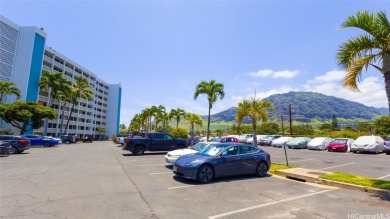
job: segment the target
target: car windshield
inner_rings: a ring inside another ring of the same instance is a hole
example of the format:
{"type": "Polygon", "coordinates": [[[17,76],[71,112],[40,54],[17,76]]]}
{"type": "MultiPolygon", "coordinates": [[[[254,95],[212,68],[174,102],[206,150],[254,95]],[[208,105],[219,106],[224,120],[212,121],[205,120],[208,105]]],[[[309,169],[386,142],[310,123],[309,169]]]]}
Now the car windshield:
{"type": "Polygon", "coordinates": [[[315,138],[310,141],[313,143],[320,143],[324,142],[325,138],[315,138]]]}
{"type": "Polygon", "coordinates": [[[213,145],[209,147],[204,148],[202,151],[198,152],[198,154],[210,156],[214,156],[224,149],[230,145],[216,144],[218,145],[213,145]]]}
{"type": "Polygon", "coordinates": [[[264,137],[262,138],[264,139],[272,139],[274,137],[272,135],[268,135],[264,137]]]}
{"type": "Polygon", "coordinates": [[[200,151],[207,147],[209,144],[203,143],[198,143],[193,146],[192,147],[193,150],[200,151]]]}
{"type": "Polygon", "coordinates": [[[334,143],[346,143],[347,141],[347,139],[335,139],[331,142],[334,143]]]}
{"type": "Polygon", "coordinates": [[[388,137],[384,140],[386,141],[390,141],[390,137],[388,137]]]}

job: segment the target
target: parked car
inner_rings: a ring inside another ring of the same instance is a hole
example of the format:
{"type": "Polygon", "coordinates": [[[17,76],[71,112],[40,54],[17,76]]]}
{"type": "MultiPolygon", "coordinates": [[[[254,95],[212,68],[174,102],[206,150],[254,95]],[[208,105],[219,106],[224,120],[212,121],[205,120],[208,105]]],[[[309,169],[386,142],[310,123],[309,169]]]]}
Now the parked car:
{"type": "Polygon", "coordinates": [[[261,146],[265,145],[270,146],[272,144],[273,140],[277,139],[281,137],[280,135],[266,135],[266,136],[261,139],[260,139],[259,143],[261,146]]]}
{"type": "Polygon", "coordinates": [[[45,147],[49,147],[54,146],[59,144],[60,143],[56,140],[52,138],[47,138],[43,136],[31,134],[22,135],[30,140],[30,144],[31,146],[42,145],[45,147]]]}
{"type": "Polygon", "coordinates": [[[308,142],[307,147],[310,150],[326,150],[329,144],[332,140],[331,138],[327,137],[317,137],[308,142]]]}
{"type": "Polygon", "coordinates": [[[23,136],[9,135],[0,135],[0,141],[2,141],[9,142],[11,146],[10,151],[9,153],[12,154],[22,153],[24,151],[30,149],[30,140],[27,138],[23,136]]]}
{"type": "Polygon", "coordinates": [[[387,138],[386,136],[385,143],[385,153],[388,155],[390,155],[390,136],[388,136],[387,138]]]}
{"type": "Polygon", "coordinates": [[[286,147],[286,143],[290,140],[294,138],[295,137],[291,137],[285,136],[286,137],[281,137],[276,139],[272,141],[271,145],[274,147],[286,147]]]}
{"type": "Polygon", "coordinates": [[[59,136],[59,137],[62,141],[63,143],[68,144],[72,143],[76,143],[76,138],[75,140],[74,136],[68,135],[62,135],[64,136],[59,136]]]}
{"type": "Polygon", "coordinates": [[[58,144],[62,144],[62,139],[58,137],[46,136],[43,137],[47,138],[51,138],[58,141],[58,144]]]}
{"type": "Polygon", "coordinates": [[[86,143],[84,142],[88,142],[92,143],[93,141],[93,136],[89,134],[84,134],[84,135],[82,139],[83,142],[86,143]]]}
{"type": "Polygon", "coordinates": [[[220,142],[220,137],[216,136],[218,137],[209,137],[209,142],[220,142]]]}
{"type": "Polygon", "coordinates": [[[327,148],[328,151],[345,152],[349,152],[350,150],[351,145],[354,141],[353,139],[347,138],[334,138],[329,144],[327,148]]]}
{"type": "MultiPolygon", "coordinates": [[[[259,144],[260,140],[261,139],[267,135],[257,135],[257,144],[259,144]]],[[[247,139],[247,144],[248,144],[252,145],[253,143],[253,138],[255,137],[252,137],[247,139]]]]}
{"type": "Polygon", "coordinates": [[[253,138],[253,134],[243,134],[239,136],[238,139],[239,143],[244,143],[246,144],[248,139],[251,138],[253,138]]]}
{"type": "Polygon", "coordinates": [[[288,147],[289,148],[295,148],[302,149],[307,148],[308,142],[311,141],[311,138],[305,137],[296,137],[292,139],[287,142],[286,144],[288,147]]]}
{"type": "Polygon", "coordinates": [[[227,176],[250,174],[254,174],[260,177],[266,176],[271,165],[270,154],[263,150],[246,144],[239,144],[221,143],[212,145],[195,154],[191,154],[182,156],[177,159],[173,166],[173,172],[180,177],[196,180],[201,183],[207,183],[211,181],[215,178],[227,176]]]}
{"type": "Polygon", "coordinates": [[[177,159],[178,158],[184,155],[190,154],[194,154],[213,144],[217,144],[219,142],[199,142],[190,148],[180,149],[168,152],[165,156],[165,161],[168,163],[173,164],[177,159]]]}
{"type": "Polygon", "coordinates": [[[121,144],[123,146],[124,145],[124,141],[126,137],[129,137],[125,135],[118,135],[116,138],[116,142],[115,143],[117,144],[121,144]]]}
{"type": "Polygon", "coordinates": [[[378,136],[359,136],[351,145],[351,149],[350,149],[353,153],[365,151],[366,152],[375,152],[373,153],[385,152],[385,146],[384,148],[385,143],[384,139],[382,137],[378,136]]]}
{"type": "MultiPolygon", "coordinates": [[[[194,144],[193,142],[194,145],[200,142],[201,137],[199,136],[194,136],[193,138],[194,144]]],[[[191,135],[188,140],[188,146],[190,146],[192,138],[191,139],[191,135]]]]}
{"type": "Polygon", "coordinates": [[[236,143],[240,142],[239,141],[238,138],[234,137],[226,136],[224,136],[220,138],[220,142],[223,143],[231,142],[236,143]]]}
{"type": "Polygon", "coordinates": [[[9,155],[11,150],[11,146],[10,142],[0,141],[0,155],[9,155]]]}

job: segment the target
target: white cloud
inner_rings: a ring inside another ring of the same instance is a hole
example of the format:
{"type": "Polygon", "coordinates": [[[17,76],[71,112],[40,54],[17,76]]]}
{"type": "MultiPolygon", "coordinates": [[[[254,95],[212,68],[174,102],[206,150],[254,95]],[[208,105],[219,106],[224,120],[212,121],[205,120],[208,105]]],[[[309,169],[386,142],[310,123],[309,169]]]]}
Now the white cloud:
{"type": "Polygon", "coordinates": [[[341,82],[346,72],[342,70],[331,70],[333,71],[326,72],[325,75],[316,76],[314,79],[308,81],[308,83],[323,83],[335,81],[341,82]]]}
{"type": "MultiPolygon", "coordinates": [[[[307,91],[310,91],[320,93],[331,96],[333,96],[360,103],[367,106],[380,107],[388,107],[388,103],[385,91],[385,86],[383,81],[377,77],[368,77],[362,80],[358,85],[361,92],[353,92],[343,87],[342,87],[340,78],[339,76],[339,80],[332,80],[328,73],[324,75],[324,77],[319,76],[312,80],[302,87],[307,91]],[[319,83],[323,81],[325,83],[319,83]],[[317,81],[317,83],[313,82],[317,81]]],[[[334,73],[334,77],[338,76],[338,74],[334,73]]]]}
{"type": "Polygon", "coordinates": [[[292,71],[288,70],[278,71],[274,71],[271,69],[263,69],[265,70],[260,70],[256,72],[249,73],[250,76],[255,77],[260,77],[264,78],[270,76],[274,78],[292,78],[299,74],[299,71],[297,70],[292,71]]]}
{"type": "Polygon", "coordinates": [[[257,77],[266,77],[272,74],[274,71],[270,69],[263,69],[265,70],[260,70],[256,72],[249,73],[250,76],[257,77]]]}
{"type": "Polygon", "coordinates": [[[292,78],[299,74],[299,71],[297,70],[293,71],[286,70],[282,71],[278,71],[273,73],[273,77],[276,78],[292,78]]]}

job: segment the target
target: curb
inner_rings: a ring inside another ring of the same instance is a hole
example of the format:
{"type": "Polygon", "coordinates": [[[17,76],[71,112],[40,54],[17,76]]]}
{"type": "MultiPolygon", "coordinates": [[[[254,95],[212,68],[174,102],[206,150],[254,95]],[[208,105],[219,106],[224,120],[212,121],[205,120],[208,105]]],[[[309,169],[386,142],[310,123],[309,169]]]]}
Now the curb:
{"type": "MultiPolygon", "coordinates": [[[[295,174],[291,170],[293,169],[287,169],[285,170],[278,170],[275,174],[286,177],[286,178],[303,182],[308,182],[320,184],[337,187],[353,190],[361,191],[375,194],[380,195],[385,195],[389,197],[390,199],[390,190],[386,190],[382,189],[369,187],[358,185],[343,182],[333,181],[331,180],[318,178],[317,174],[316,175],[312,174],[312,176],[309,174],[305,173],[305,172],[301,174],[297,173],[296,172],[300,172],[295,170],[295,174]]],[[[317,173],[326,173],[328,172],[318,172],[318,170],[317,173]]],[[[313,171],[309,170],[311,172],[316,172],[316,171],[312,170],[313,171]]],[[[297,169],[301,169],[299,168],[294,168],[297,169]]]]}

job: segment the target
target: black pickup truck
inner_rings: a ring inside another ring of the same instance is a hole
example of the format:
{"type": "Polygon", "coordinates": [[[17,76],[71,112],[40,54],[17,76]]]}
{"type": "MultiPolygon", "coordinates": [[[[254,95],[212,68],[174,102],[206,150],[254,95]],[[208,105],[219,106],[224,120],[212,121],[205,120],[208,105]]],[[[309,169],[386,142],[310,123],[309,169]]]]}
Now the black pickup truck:
{"type": "Polygon", "coordinates": [[[143,138],[126,138],[125,143],[122,147],[122,150],[127,150],[131,152],[136,155],[142,155],[146,151],[169,151],[187,147],[188,141],[184,139],[175,138],[170,135],[166,133],[149,133],[143,138]]]}

